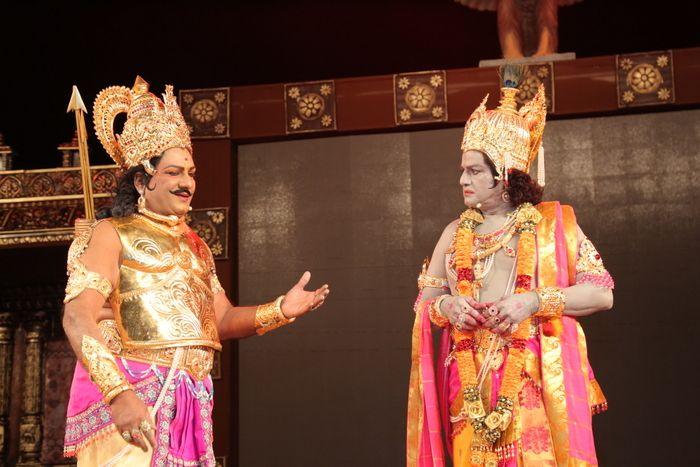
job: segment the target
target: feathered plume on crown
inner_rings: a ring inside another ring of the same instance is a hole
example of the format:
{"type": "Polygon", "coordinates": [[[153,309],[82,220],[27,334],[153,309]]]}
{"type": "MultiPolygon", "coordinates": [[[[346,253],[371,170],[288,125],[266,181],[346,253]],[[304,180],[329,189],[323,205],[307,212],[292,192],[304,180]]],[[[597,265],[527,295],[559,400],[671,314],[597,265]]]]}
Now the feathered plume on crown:
{"type": "Polygon", "coordinates": [[[162,101],[149,91],[149,84],[138,75],[132,89],[122,86],[108,87],[99,93],[94,102],[94,122],[96,135],[106,151],[116,163],[127,169],[142,163],[149,173],[153,170],[148,161],[153,157],[160,155],[169,148],[180,147],[192,152],[192,147],[187,126],[173,94],[173,86],[167,85],[162,101]],[[115,134],[113,126],[116,115],[127,112],[127,119],[121,134],[115,134]]]}
{"type": "Polygon", "coordinates": [[[507,178],[507,170],[514,168],[527,173],[532,162],[540,151],[546,118],[546,104],[544,88],[541,84],[534,98],[518,110],[515,97],[519,91],[518,87],[526,71],[524,65],[504,65],[499,70],[502,86],[499,106],[491,111],[486,109],[488,93],[467,121],[461,146],[462,151],[475,150],[482,152],[493,162],[501,179],[507,178]]]}

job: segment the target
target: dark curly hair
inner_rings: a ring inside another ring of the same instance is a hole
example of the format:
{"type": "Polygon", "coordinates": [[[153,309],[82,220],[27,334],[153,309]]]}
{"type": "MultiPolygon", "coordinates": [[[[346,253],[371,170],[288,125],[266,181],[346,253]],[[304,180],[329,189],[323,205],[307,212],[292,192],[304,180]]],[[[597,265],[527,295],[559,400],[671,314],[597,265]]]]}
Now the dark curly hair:
{"type": "MultiPolygon", "coordinates": [[[[544,188],[537,184],[528,173],[522,171],[517,169],[508,169],[508,179],[506,185],[506,190],[514,207],[517,207],[524,203],[530,203],[534,205],[539,204],[542,200],[544,188]]],[[[484,159],[494,177],[498,176],[498,172],[490,158],[484,155],[484,159]]],[[[494,181],[494,186],[498,182],[494,181]]]]}
{"type": "MultiPolygon", "coordinates": [[[[111,217],[125,217],[137,212],[137,201],[139,197],[139,193],[136,189],[134,183],[137,174],[141,174],[147,187],[152,177],[145,171],[144,166],[140,164],[126,171],[119,180],[117,189],[117,193],[113,201],[111,208],[105,208],[95,216],[99,219],[111,217]]],[[[151,165],[156,167],[162,156],[157,156],[150,159],[151,165]]]]}

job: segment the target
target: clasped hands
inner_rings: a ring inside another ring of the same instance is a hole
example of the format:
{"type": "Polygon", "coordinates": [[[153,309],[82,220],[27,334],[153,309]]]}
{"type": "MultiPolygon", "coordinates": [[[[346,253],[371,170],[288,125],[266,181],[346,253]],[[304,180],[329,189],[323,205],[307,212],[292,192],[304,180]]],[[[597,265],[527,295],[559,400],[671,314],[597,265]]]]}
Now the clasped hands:
{"type": "Polygon", "coordinates": [[[539,309],[539,300],[535,291],[521,294],[514,294],[504,297],[497,301],[480,303],[470,297],[453,296],[443,299],[440,305],[440,311],[456,329],[463,331],[473,331],[480,327],[500,335],[506,335],[515,331],[518,324],[529,317],[539,309]]]}

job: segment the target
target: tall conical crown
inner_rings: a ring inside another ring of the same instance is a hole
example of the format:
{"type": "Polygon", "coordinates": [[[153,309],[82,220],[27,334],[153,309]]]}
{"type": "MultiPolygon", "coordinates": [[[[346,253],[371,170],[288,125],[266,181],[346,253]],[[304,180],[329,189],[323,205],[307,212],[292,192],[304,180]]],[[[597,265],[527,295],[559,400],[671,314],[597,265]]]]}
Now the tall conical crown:
{"type": "Polygon", "coordinates": [[[130,168],[142,163],[149,169],[148,160],[161,154],[169,148],[180,147],[192,152],[189,131],[173,94],[173,86],[167,85],[162,101],[149,91],[149,84],[138,75],[132,88],[121,86],[108,87],[99,93],[94,102],[94,122],[96,134],[105,149],[115,162],[125,168],[130,168]],[[115,134],[113,127],[116,116],[122,113],[128,114],[121,134],[115,134]]]}
{"type": "Polygon", "coordinates": [[[517,87],[525,70],[511,65],[501,69],[502,86],[500,104],[496,109],[486,110],[487,95],[467,120],[461,146],[462,151],[475,150],[482,152],[493,162],[501,178],[512,168],[527,172],[540,148],[546,120],[546,103],[543,85],[540,85],[538,91],[531,101],[524,105],[518,111],[516,99],[518,91],[517,87]]]}

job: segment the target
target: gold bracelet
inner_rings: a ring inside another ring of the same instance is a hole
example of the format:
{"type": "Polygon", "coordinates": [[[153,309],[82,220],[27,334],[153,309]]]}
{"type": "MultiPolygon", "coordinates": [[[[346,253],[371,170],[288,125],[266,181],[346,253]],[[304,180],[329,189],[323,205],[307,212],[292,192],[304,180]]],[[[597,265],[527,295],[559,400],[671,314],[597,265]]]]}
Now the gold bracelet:
{"type": "Polygon", "coordinates": [[[129,390],[133,389],[129,383],[124,383],[112,389],[105,394],[103,399],[107,405],[117,396],[123,392],[129,390]]]}
{"type": "Polygon", "coordinates": [[[449,287],[447,279],[429,275],[426,273],[421,273],[418,278],[418,288],[421,290],[426,287],[437,288],[441,289],[449,287]]]}
{"type": "Polygon", "coordinates": [[[105,403],[109,404],[112,399],[123,392],[132,388],[122,371],[118,367],[115,358],[105,346],[95,339],[88,335],[84,335],[82,340],[81,351],[83,356],[82,360],[89,374],[92,381],[97,385],[103,396],[105,403]]]}
{"type": "Polygon", "coordinates": [[[431,322],[437,326],[441,328],[445,327],[449,324],[449,320],[441,313],[440,306],[443,300],[451,296],[449,294],[445,294],[436,298],[431,305],[429,314],[431,322]]]}
{"type": "Polygon", "coordinates": [[[272,302],[258,306],[255,315],[255,327],[257,335],[262,335],[270,331],[290,323],[293,322],[296,318],[288,319],[283,313],[281,309],[281,304],[284,298],[284,294],[272,302]]]}
{"type": "Polygon", "coordinates": [[[541,318],[548,319],[558,318],[562,316],[565,308],[565,296],[563,290],[557,287],[541,287],[536,289],[536,291],[539,301],[539,307],[535,315],[541,318]]]}

